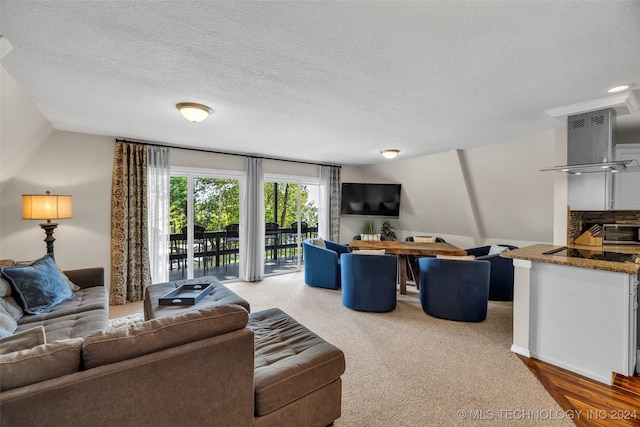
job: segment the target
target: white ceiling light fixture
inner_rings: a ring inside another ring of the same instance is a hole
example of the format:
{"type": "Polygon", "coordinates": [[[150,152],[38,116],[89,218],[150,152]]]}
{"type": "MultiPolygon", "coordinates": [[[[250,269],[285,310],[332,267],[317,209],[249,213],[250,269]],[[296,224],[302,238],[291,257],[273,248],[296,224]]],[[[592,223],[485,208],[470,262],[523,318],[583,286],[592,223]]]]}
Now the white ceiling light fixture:
{"type": "Polygon", "coordinates": [[[606,92],[609,93],[616,93],[624,91],[629,89],[633,87],[635,85],[631,83],[628,84],[625,84],[612,87],[607,89],[606,92]]]}
{"type": "Polygon", "coordinates": [[[388,149],[380,151],[381,155],[387,159],[392,159],[396,157],[398,155],[399,151],[398,149],[388,149]]]}
{"type": "Polygon", "coordinates": [[[204,105],[196,103],[177,103],[176,106],[183,116],[188,120],[195,123],[200,122],[206,119],[213,111],[212,109],[204,105]]]}

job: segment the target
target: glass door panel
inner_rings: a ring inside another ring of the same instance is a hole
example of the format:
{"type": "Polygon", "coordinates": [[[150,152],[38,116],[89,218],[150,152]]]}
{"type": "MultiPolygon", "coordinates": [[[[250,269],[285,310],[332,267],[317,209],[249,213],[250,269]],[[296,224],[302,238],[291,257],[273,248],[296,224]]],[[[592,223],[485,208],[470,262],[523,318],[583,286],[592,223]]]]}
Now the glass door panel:
{"type": "Polygon", "coordinates": [[[319,195],[319,186],[285,181],[265,182],[264,186],[265,202],[265,275],[281,273],[289,271],[299,271],[302,263],[302,257],[301,242],[306,238],[317,234],[319,195]]]}
{"type": "Polygon", "coordinates": [[[202,176],[189,175],[171,177],[170,219],[171,223],[170,252],[170,279],[193,278],[211,275],[216,276],[220,281],[238,278],[238,265],[239,241],[237,229],[239,222],[239,181],[235,179],[221,178],[213,176],[202,176]],[[236,232],[228,231],[235,226],[236,232]]]}

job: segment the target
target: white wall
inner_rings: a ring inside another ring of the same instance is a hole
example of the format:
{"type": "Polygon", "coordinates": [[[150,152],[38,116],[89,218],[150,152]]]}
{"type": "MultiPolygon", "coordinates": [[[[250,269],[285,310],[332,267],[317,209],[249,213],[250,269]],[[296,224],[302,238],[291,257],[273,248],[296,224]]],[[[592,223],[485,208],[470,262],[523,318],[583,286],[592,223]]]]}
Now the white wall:
{"type": "Polygon", "coordinates": [[[35,259],[46,253],[45,233],[38,225],[40,221],[21,220],[21,195],[29,193],[43,193],[48,190],[55,194],[69,194],[73,196],[74,211],[72,219],[60,220],[54,235],[56,239],[54,246],[57,263],[64,269],[98,266],[104,267],[109,278],[109,223],[111,174],[113,162],[113,139],[109,138],[55,131],[33,103],[4,68],[0,67],[2,84],[0,133],[0,257],[21,260],[35,259]]]}
{"type": "MultiPolygon", "coordinates": [[[[400,159],[374,165],[355,168],[343,168],[343,182],[402,183],[400,218],[390,220],[399,239],[417,234],[442,236],[447,241],[464,248],[496,242],[523,246],[540,242],[552,242],[554,230],[554,174],[550,172],[539,172],[541,168],[555,165],[556,139],[554,132],[525,140],[449,152],[409,159],[400,159]]],[[[359,233],[364,218],[351,218],[342,216],[341,241],[349,241],[353,235],[359,233]]],[[[379,217],[375,222],[378,227],[383,223],[379,217]]]]}
{"type": "Polygon", "coordinates": [[[49,137],[54,130],[33,102],[26,95],[3,66],[0,66],[0,113],[0,183],[19,172],[40,147],[49,137]]]}
{"type": "Polygon", "coordinates": [[[68,194],[73,196],[73,218],[58,221],[59,225],[54,232],[54,250],[57,264],[64,269],[71,269],[87,267],[104,267],[106,284],[110,279],[110,199],[114,152],[114,138],[65,132],[54,131],[21,169],[8,179],[2,181],[2,232],[0,242],[1,257],[22,260],[36,259],[46,253],[45,233],[38,225],[41,221],[21,220],[21,195],[43,193],[48,190],[53,194],[68,194]]]}

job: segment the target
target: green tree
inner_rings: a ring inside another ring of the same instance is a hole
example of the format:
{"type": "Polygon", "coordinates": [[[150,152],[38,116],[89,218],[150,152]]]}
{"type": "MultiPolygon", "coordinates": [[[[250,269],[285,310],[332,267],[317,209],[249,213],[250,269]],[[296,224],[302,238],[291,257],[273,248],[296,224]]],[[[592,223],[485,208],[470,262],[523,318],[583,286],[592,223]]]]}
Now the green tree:
{"type": "MultiPolygon", "coordinates": [[[[222,230],[226,225],[239,222],[239,184],[237,180],[212,178],[195,178],[194,183],[194,224],[201,225],[207,230],[222,230]]],[[[171,177],[170,184],[170,219],[172,232],[180,232],[187,224],[187,177],[171,177]]]]}
{"type": "MultiPolygon", "coordinates": [[[[240,217],[239,184],[238,180],[232,179],[206,178],[195,178],[194,183],[194,224],[203,226],[207,230],[223,230],[227,224],[239,223],[240,217]]],[[[277,194],[274,193],[275,183],[269,182],[264,185],[265,211],[265,222],[276,222],[282,227],[288,227],[297,221],[297,204],[298,184],[292,183],[277,183],[277,194]],[[274,201],[277,196],[277,211],[274,216],[274,201]]],[[[170,213],[171,231],[178,234],[187,224],[187,177],[171,177],[170,184],[170,213]]],[[[300,185],[301,209],[301,221],[305,222],[311,226],[315,226],[318,221],[318,206],[310,199],[307,185],[300,185]]]]}
{"type": "Polygon", "coordinates": [[[187,225],[187,177],[170,177],[170,229],[172,233],[179,233],[183,227],[187,225]]]}
{"type": "MultiPolygon", "coordinates": [[[[277,183],[277,195],[275,191],[276,183],[268,182],[264,186],[265,212],[265,221],[270,222],[276,222],[282,227],[288,227],[297,221],[297,202],[298,184],[292,183],[277,183]],[[277,196],[277,211],[274,216],[274,201],[277,196]]],[[[318,220],[318,208],[315,204],[315,200],[310,200],[307,185],[300,185],[301,211],[301,221],[306,222],[311,226],[317,225],[318,220]]]]}

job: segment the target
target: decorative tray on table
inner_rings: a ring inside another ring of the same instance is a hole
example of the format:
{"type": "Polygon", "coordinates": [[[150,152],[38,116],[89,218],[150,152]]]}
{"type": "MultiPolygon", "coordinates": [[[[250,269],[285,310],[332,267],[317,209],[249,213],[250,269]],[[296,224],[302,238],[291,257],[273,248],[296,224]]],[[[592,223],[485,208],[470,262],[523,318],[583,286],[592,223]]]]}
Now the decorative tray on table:
{"type": "Polygon", "coordinates": [[[185,284],[159,298],[159,305],[193,305],[197,303],[213,290],[213,284],[209,283],[199,283],[197,284],[185,284]]]}

